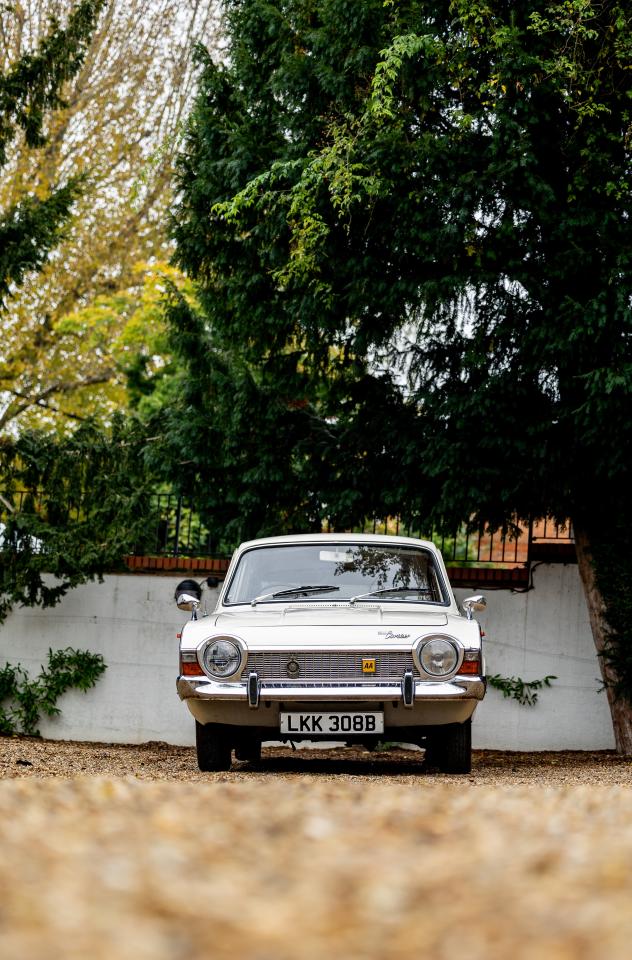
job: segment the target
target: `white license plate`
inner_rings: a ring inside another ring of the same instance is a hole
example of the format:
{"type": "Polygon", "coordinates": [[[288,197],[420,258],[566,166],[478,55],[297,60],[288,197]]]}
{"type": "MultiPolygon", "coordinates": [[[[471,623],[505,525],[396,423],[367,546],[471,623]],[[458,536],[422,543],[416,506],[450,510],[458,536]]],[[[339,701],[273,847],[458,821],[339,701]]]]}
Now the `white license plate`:
{"type": "Polygon", "coordinates": [[[320,734],[380,734],[384,732],[384,714],[380,711],[367,712],[289,712],[280,714],[280,733],[309,735],[320,734]]]}

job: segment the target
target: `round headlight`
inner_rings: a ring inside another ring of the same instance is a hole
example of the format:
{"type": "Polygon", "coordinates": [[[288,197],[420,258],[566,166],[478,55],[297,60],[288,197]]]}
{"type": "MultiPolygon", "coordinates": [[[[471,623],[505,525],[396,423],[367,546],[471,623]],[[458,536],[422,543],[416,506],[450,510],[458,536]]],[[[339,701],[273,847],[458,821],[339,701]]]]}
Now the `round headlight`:
{"type": "Polygon", "coordinates": [[[420,662],[425,672],[433,676],[445,676],[452,672],[456,667],[458,660],[457,650],[451,642],[443,638],[435,638],[428,641],[421,647],[419,656],[420,662]]]}
{"type": "Polygon", "coordinates": [[[231,676],[239,670],[242,657],[239,647],[232,640],[225,638],[218,638],[209,641],[203,652],[202,658],[203,666],[210,675],[219,678],[226,678],[231,676]]]}

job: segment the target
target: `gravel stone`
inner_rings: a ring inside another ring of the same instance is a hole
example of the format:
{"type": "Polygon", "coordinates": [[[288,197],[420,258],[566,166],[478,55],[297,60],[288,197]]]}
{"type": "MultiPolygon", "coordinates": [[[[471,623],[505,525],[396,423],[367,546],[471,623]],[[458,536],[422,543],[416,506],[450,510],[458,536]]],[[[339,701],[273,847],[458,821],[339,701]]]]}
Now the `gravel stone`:
{"type": "Polygon", "coordinates": [[[400,750],[385,752],[265,749],[261,764],[239,763],[229,773],[201,774],[193,750],[160,743],[131,746],[58,742],[19,737],[0,739],[0,956],[5,960],[26,960],[42,956],[72,960],[200,960],[245,956],[253,960],[320,960],[324,957],[454,960],[457,955],[477,960],[629,960],[632,927],[632,761],[609,752],[519,754],[476,750],[471,776],[446,776],[423,769],[423,754],[400,750]]]}

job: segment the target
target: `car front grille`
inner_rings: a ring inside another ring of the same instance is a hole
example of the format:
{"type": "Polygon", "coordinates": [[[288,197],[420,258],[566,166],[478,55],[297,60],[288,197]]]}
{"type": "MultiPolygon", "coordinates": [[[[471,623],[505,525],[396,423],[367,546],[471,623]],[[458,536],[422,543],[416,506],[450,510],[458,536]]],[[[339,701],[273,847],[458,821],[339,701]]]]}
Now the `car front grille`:
{"type": "Polygon", "coordinates": [[[406,670],[412,670],[415,677],[419,676],[410,652],[382,651],[368,653],[344,652],[249,652],[245,673],[255,671],[261,680],[294,681],[300,682],[311,681],[350,681],[371,683],[377,681],[390,681],[401,680],[406,670]],[[363,660],[368,658],[375,659],[375,672],[363,672],[363,660]],[[298,663],[298,671],[292,669],[298,663]]]}

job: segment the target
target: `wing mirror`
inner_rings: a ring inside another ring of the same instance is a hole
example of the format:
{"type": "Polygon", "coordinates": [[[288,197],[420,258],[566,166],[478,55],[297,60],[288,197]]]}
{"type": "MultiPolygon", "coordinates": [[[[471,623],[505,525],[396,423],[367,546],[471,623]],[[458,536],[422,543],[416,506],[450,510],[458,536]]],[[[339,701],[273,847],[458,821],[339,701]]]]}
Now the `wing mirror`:
{"type": "Polygon", "coordinates": [[[473,611],[481,611],[485,610],[487,603],[486,598],[482,595],[477,595],[467,598],[463,602],[463,607],[465,611],[467,619],[470,620],[473,618],[473,611]]]}
{"type": "Polygon", "coordinates": [[[175,598],[178,609],[185,611],[192,612],[193,616],[192,618],[196,620],[196,613],[201,601],[201,587],[195,580],[187,579],[180,582],[177,586],[175,592],[175,598]]]}

